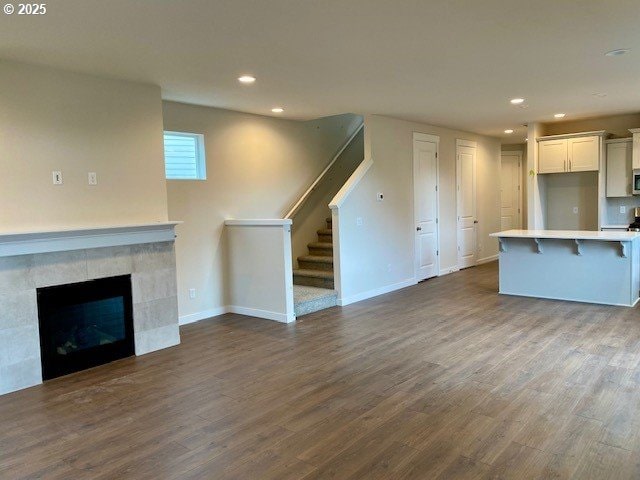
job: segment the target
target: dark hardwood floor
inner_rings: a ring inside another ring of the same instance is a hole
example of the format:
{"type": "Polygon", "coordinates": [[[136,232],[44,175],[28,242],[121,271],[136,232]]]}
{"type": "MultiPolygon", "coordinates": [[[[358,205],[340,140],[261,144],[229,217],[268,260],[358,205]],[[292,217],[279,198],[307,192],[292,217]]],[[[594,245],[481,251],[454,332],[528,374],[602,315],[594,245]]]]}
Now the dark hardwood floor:
{"type": "Polygon", "coordinates": [[[95,479],[318,479],[485,479],[640,479],[640,310],[497,295],[497,267],[494,262],[343,308],[337,307],[304,317],[291,326],[231,314],[183,327],[181,346],[64,377],[30,389],[0,397],[0,478],[95,479]]]}

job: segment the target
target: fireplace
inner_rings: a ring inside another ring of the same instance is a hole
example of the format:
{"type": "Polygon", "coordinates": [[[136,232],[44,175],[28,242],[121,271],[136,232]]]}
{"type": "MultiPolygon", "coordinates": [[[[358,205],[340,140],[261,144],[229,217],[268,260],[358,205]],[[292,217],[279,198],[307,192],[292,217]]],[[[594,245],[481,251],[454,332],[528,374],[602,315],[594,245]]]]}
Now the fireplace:
{"type": "Polygon", "coordinates": [[[43,380],[50,379],[134,355],[133,317],[131,275],[124,275],[37,289],[37,300],[43,380]]]}
{"type": "Polygon", "coordinates": [[[41,384],[43,380],[125,356],[145,354],[180,344],[174,244],[176,221],[143,224],[9,233],[0,233],[0,395],[41,384]],[[95,332],[92,325],[82,327],[87,334],[76,340],[77,331],[65,326],[69,319],[84,319],[91,310],[110,313],[100,321],[108,330],[95,332]],[[100,281],[126,275],[112,287],[104,287],[100,281]],[[65,329],[67,338],[63,340],[55,331],[65,329]],[[92,304],[84,309],[73,306],[83,303],[92,304]],[[79,287],[86,282],[87,288],[79,287]],[[46,373],[43,377],[43,363],[46,373]]]}

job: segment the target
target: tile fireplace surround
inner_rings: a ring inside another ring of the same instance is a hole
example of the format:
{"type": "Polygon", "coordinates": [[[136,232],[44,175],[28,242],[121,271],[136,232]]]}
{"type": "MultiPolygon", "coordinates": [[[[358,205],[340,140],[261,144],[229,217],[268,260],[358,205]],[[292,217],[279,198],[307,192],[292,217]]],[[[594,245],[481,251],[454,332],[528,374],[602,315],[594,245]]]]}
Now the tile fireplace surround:
{"type": "Polygon", "coordinates": [[[58,231],[0,234],[0,395],[42,383],[42,376],[36,288],[66,284],[121,275],[131,275],[134,322],[135,354],[140,355],[179,344],[176,275],[174,244],[175,236],[174,229],[178,222],[111,227],[103,227],[58,231]]]}

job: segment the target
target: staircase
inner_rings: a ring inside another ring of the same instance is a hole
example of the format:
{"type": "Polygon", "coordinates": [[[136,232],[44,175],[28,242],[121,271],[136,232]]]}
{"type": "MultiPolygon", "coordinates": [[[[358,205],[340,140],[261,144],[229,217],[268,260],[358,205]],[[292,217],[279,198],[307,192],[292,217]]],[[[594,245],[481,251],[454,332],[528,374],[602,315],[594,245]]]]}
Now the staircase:
{"type": "Polygon", "coordinates": [[[293,271],[295,285],[301,285],[329,289],[333,290],[334,286],[333,263],[333,249],[332,238],[331,219],[326,219],[327,224],[325,228],[317,231],[318,241],[314,242],[308,244],[309,255],[302,256],[298,257],[298,263],[299,269],[293,271]]]}
{"type": "Polygon", "coordinates": [[[331,218],[326,218],[326,227],[317,231],[318,241],[307,244],[310,254],[298,257],[298,264],[299,268],[293,271],[294,282],[294,299],[296,316],[299,316],[333,306],[337,304],[337,294],[334,290],[333,255],[332,231],[331,218]]]}

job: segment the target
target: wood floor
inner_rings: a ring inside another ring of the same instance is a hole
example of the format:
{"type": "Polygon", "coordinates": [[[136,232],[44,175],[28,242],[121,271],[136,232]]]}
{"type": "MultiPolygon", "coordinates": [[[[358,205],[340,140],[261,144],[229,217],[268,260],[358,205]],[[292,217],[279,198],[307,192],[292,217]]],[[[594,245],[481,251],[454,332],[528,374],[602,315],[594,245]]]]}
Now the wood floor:
{"type": "Polygon", "coordinates": [[[497,265],[490,264],[432,280],[413,287],[344,308],[337,307],[304,317],[293,326],[231,314],[183,327],[181,346],[142,357],[127,359],[0,398],[0,478],[95,479],[317,479],[485,479],[636,479],[640,478],[640,310],[575,303],[497,296],[497,265]]]}

